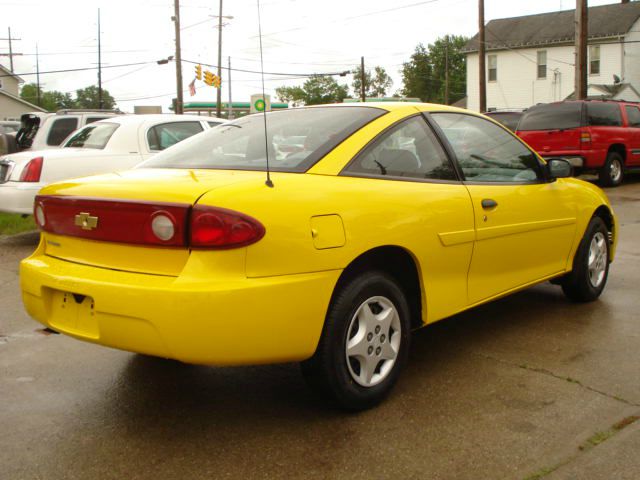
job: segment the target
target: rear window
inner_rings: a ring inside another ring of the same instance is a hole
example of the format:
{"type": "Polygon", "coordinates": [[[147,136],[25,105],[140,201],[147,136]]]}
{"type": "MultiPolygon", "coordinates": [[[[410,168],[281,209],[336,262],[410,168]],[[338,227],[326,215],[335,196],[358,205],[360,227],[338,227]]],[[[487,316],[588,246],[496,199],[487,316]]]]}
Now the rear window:
{"type": "Polygon", "coordinates": [[[532,107],[525,112],[520,121],[517,127],[519,131],[544,130],[569,129],[577,128],[582,126],[582,103],[578,102],[569,102],[565,103],[556,103],[539,105],[532,107]]]}
{"type": "Polygon", "coordinates": [[[265,142],[265,119],[263,114],[250,115],[210,130],[202,134],[184,141],[168,150],[160,153],[140,165],[143,168],[174,168],[258,170],[266,170],[266,149],[268,148],[270,169],[275,171],[294,172],[304,172],[349,136],[371,121],[385,114],[385,110],[373,107],[313,107],[271,112],[266,115],[267,138],[265,142]]]}
{"type": "Polygon", "coordinates": [[[81,129],[67,140],[63,147],[66,148],[72,147],[79,148],[102,149],[104,148],[119,125],[114,123],[94,123],[81,129]]]}
{"type": "Polygon", "coordinates": [[[629,126],[634,127],[640,127],[640,110],[638,107],[632,106],[625,106],[626,110],[629,124],[629,126]]]}
{"type": "Polygon", "coordinates": [[[615,103],[595,102],[589,102],[587,105],[587,121],[589,126],[622,126],[622,119],[619,105],[615,103]]]}
{"type": "Polygon", "coordinates": [[[509,129],[515,131],[518,125],[519,121],[523,114],[520,112],[500,112],[494,113],[485,114],[494,120],[500,123],[509,129]]]}
{"type": "Polygon", "coordinates": [[[55,119],[47,137],[47,145],[52,146],[59,146],[65,138],[72,132],[78,128],[78,117],[68,117],[66,118],[61,118],[55,119]]]}

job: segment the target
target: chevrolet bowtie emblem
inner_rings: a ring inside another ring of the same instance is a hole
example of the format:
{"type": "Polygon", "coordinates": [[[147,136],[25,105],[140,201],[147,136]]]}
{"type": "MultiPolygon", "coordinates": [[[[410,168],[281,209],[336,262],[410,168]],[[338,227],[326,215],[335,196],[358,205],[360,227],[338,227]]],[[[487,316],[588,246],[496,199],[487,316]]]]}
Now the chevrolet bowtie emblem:
{"type": "Polygon", "coordinates": [[[84,230],[91,230],[97,227],[98,223],[98,217],[92,216],[88,213],[81,212],[81,213],[75,216],[75,225],[80,227],[84,230]]]}

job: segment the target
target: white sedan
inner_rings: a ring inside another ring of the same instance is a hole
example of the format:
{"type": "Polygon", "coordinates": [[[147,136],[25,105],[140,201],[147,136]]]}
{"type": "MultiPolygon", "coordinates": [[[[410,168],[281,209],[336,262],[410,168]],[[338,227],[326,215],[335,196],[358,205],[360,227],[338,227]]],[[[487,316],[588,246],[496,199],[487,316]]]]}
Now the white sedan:
{"type": "Polygon", "coordinates": [[[173,145],[191,136],[222,123],[220,119],[184,115],[158,114],[156,115],[131,115],[114,117],[87,125],[71,134],[62,144],[60,149],[20,152],[0,158],[0,212],[32,214],[34,197],[43,186],[56,181],[96,174],[129,169],[152,155],[173,145]]]}

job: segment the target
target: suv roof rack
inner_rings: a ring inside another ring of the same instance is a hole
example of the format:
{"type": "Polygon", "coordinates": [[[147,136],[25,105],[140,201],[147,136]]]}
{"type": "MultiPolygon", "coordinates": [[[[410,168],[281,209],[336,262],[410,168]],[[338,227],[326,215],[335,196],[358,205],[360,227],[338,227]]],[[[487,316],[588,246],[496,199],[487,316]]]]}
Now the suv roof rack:
{"type": "Polygon", "coordinates": [[[63,115],[61,114],[76,113],[107,113],[122,114],[123,112],[118,109],[63,109],[56,111],[56,114],[63,115]]]}

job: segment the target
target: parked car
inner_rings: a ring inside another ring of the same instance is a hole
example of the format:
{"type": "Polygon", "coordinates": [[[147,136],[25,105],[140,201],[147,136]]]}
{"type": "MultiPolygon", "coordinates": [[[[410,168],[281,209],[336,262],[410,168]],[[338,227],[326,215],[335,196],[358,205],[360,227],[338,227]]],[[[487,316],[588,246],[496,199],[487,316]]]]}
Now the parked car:
{"type": "Polygon", "coordinates": [[[408,356],[411,330],[543,281],[554,280],[572,300],[592,301],[602,293],[616,246],[618,224],[606,196],[597,186],[569,177],[571,166],[564,160],[543,161],[516,136],[483,116],[453,107],[402,103],[347,104],[294,109],[267,113],[268,130],[261,115],[250,115],[189,139],[127,171],[45,186],[35,202],[35,217],[43,234],[36,252],[21,264],[21,289],[27,312],[47,327],[88,342],[189,363],[228,365],[300,361],[310,383],[346,409],[362,409],[376,404],[391,390],[408,356]],[[293,124],[326,141],[305,141],[305,150],[275,159],[273,140],[293,124]]]}
{"type": "Polygon", "coordinates": [[[608,186],[616,186],[622,183],[625,171],[640,169],[640,103],[606,100],[587,100],[585,101],[568,101],[537,105],[527,110],[521,119],[516,133],[545,158],[560,157],[568,159],[578,172],[596,172],[602,185],[608,186]]]}
{"type": "Polygon", "coordinates": [[[487,112],[483,114],[487,116],[500,123],[515,133],[518,124],[525,110],[494,110],[496,111],[487,112]]]}
{"type": "Polygon", "coordinates": [[[0,121],[0,134],[7,133],[13,133],[17,132],[20,126],[20,122],[16,121],[10,121],[4,120],[6,121],[0,121]]]}
{"type": "Polygon", "coordinates": [[[54,113],[35,112],[23,114],[21,118],[21,124],[16,136],[17,151],[50,149],[59,147],[63,140],[72,132],[88,124],[122,114],[122,112],[110,110],[65,109],[54,113]]]}
{"type": "Polygon", "coordinates": [[[91,123],[75,132],[62,142],[62,148],[50,150],[20,152],[0,158],[0,211],[13,213],[28,214],[33,213],[33,201],[36,194],[44,185],[60,180],[130,168],[160,151],[195,134],[210,128],[214,121],[193,116],[180,116],[169,114],[114,116],[108,119],[91,123]]]}

